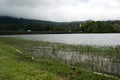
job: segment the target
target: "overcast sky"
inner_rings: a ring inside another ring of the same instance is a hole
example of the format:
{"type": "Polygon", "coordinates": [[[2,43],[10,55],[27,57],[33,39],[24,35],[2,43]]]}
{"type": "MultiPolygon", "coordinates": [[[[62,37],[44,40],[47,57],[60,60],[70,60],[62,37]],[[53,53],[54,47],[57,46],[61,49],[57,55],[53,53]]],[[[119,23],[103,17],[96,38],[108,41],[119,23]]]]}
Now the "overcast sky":
{"type": "Polygon", "coordinates": [[[0,15],[6,16],[4,15],[10,16],[26,18],[35,19],[43,20],[58,21],[76,21],[93,20],[120,20],[120,0],[0,0],[0,15]]]}

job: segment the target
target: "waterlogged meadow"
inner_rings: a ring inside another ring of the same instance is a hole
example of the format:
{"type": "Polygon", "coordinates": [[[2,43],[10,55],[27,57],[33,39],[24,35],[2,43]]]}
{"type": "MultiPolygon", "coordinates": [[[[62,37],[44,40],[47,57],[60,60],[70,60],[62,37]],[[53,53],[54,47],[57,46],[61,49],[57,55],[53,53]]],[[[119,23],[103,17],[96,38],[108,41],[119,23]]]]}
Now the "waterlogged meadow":
{"type": "Polygon", "coordinates": [[[0,37],[0,80],[119,80],[120,76],[120,46],[116,46],[112,47],[113,46],[105,47],[92,46],[72,45],[64,44],[54,43],[39,41],[34,41],[21,39],[15,38],[6,38],[0,37]]]}

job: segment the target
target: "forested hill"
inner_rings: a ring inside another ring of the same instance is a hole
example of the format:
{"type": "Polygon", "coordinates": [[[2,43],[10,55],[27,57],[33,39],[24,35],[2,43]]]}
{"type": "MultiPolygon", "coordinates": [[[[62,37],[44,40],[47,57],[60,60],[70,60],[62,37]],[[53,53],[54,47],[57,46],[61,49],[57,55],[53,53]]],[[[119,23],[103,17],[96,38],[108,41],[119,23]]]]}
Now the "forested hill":
{"type": "Polygon", "coordinates": [[[120,21],[91,21],[93,20],[84,21],[68,22],[55,22],[49,21],[35,20],[29,19],[17,18],[5,16],[0,16],[0,30],[1,34],[3,32],[32,32],[30,33],[35,32],[42,32],[46,33],[47,32],[52,33],[52,32],[56,33],[61,32],[61,33],[64,32],[62,33],[68,32],[73,33],[71,32],[82,33],[80,32],[87,33],[119,33],[120,31],[120,21]]]}
{"type": "Polygon", "coordinates": [[[36,20],[28,19],[18,18],[8,17],[4,16],[6,17],[0,17],[0,31],[25,31],[29,30],[34,31],[57,31],[55,32],[60,31],[72,31],[70,30],[75,31],[80,31],[79,25],[83,22],[54,22],[48,21],[36,20]]]}

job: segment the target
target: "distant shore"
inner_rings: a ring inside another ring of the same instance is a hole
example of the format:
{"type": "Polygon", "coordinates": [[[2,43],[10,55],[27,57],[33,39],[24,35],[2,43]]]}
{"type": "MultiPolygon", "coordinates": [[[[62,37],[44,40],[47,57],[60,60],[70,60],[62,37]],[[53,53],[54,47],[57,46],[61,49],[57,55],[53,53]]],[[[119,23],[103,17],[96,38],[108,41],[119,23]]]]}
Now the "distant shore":
{"type": "Polygon", "coordinates": [[[0,31],[0,35],[10,35],[23,34],[66,34],[79,33],[83,33],[81,32],[74,32],[68,31],[70,32],[66,31],[30,31],[32,32],[24,31],[19,32],[21,31],[0,31]]]}
{"type": "MultiPolygon", "coordinates": [[[[0,35],[15,35],[28,34],[75,34],[79,33],[80,34],[84,34],[84,32],[77,31],[79,32],[73,31],[30,31],[32,32],[24,31],[0,31],[0,35]]],[[[96,33],[94,34],[98,34],[100,33],[96,33]]],[[[91,34],[90,32],[89,34],[91,34]]]]}

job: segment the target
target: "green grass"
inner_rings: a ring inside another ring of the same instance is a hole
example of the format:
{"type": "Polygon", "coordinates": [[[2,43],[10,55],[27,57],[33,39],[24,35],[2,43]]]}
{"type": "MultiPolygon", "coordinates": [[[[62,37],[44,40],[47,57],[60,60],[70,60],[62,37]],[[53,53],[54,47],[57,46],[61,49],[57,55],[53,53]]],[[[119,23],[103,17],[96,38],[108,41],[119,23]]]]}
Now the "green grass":
{"type": "MultiPolygon", "coordinates": [[[[51,59],[49,58],[47,59],[43,57],[34,57],[32,60],[32,55],[28,52],[23,49],[26,48],[31,48],[35,46],[56,46],[55,44],[46,42],[39,41],[35,41],[25,40],[13,38],[1,38],[0,36],[0,80],[116,80],[116,79],[104,76],[105,75],[99,75],[95,74],[91,71],[88,71],[76,66],[72,67],[66,64],[61,62],[58,60],[51,59]]],[[[56,48],[59,49],[66,49],[62,47],[64,46],[62,45],[64,44],[58,44],[60,45],[56,48]]],[[[68,48],[70,47],[72,46],[68,46],[68,48]]],[[[65,45],[64,47],[66,46],[68,45],[65,45]]]]}
{"type": "Polygon", "coordinates": [[[39,69],[40,64],[38,67],[38,64],[34,62],[25,61],[20,59],[17,52],[14,50],[10,48],[10,46],[2,44],[0,44],[0,80],[58,80],[58,77],[54,74],[47,71],[44,71],[41,69],[39,69]]]}

